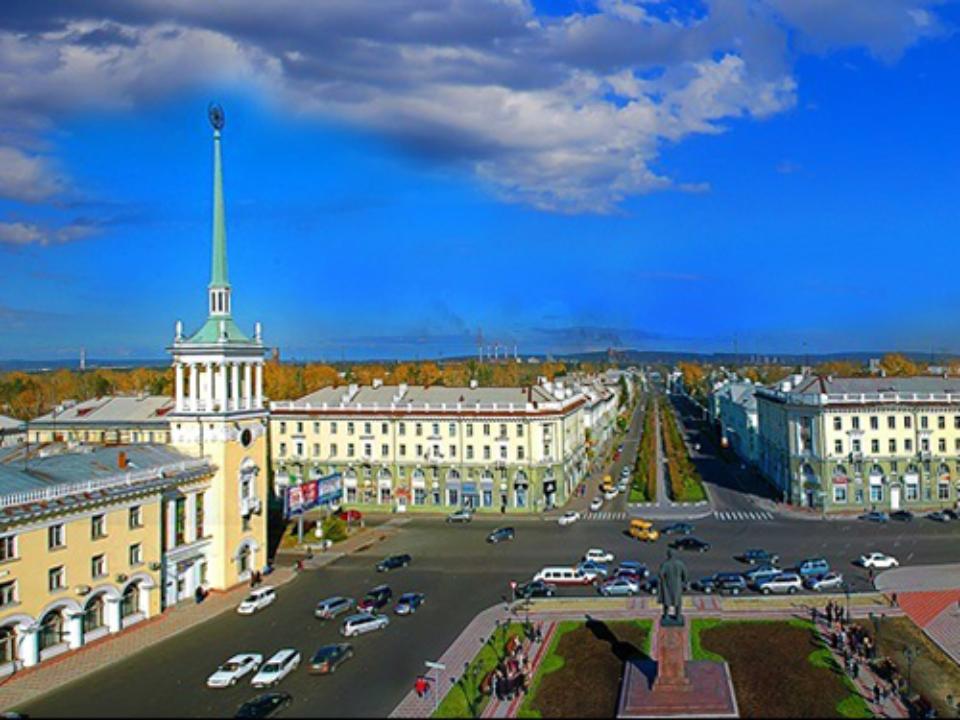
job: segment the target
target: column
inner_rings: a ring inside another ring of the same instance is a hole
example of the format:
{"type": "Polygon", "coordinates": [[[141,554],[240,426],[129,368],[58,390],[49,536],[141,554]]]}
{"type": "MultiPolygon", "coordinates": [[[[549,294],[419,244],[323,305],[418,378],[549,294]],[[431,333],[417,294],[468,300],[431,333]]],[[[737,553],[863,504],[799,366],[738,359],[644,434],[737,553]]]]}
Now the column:
{"type": "Polygon", "coordinates": [[[217,366],[216,376],[217,380],[216,395],[221,413],[227,410],[227,365],[220,362],[217,366]]]}
{"type": "Polygon", "coordinates": [[[175,506],[175,500],[163,500],[166,528],[166,538],[167,536],[166,548],[169,550],[176,547],[175,506]]]}
{"type": "Polygon", "coordinates": [[[251,363],[244,363],[244,378],[243,382],[244,392],[244,408],[248,410],[251,408],[253,395],[252,388],[252,378],[251,363]]]}
{"type": "Polygon", "coordinates": [[[259,361],[256,365],[256,377],[255,384],[256,382],[255,397],[255,407],[258,409],[262,408],[263,402],[263,363],[259,361]]]}
{"type": "Polygon", "coordinates": [[[231,398],[230,409],[237,410],[241,409],[240,398],[241,397],[239,385],[239,363],[232,363],[231,366],[232,373],[231,384],[231,398]]]}
{"type": "Polygon", "coordinates": [[[186,539],[188,543],[193,542],[197,539],[195,519],[196,519],[196,493],[191,493],[186,496],[185,510],[186,518],[186,539]]]}
{"type": "Polygon", "coordinates": [[[137,588],[138,596],[138,607],[140,612],[144,617],[145,619],[151,617],[150,600],[150,588],[146,587],[142,581],[137,588]]]}
{"type": "Polygon", "coordinates": [[[212,409],[214,398],[214,372],[212,363],[205,363],[206,389],[206,411],[210,412],[212,409]]]}
{"type": "Polygon", "coordinates": [[[24,667],[33,667],[39,663],[39,627],[36,623],[28,626],[20,626],[18,633],[18,655],[24,667]]]}
{"type": "Polygon", "coordinates": [[[178,412],[182,411],[184,407],[183,400],[184,376],[182,363],[175,363],[175,395],[176,411],[178,412]]]}
{"type": "Polygon", "coordinates": [[[190,363],[189,388],[189,392],[190,396],[189,409],[194,412],[198,411],[198,368],[196,364],[190,363]]]}
{"type": "Polygon", "coordinates": [[[105,605],[107,626],[110,633],[114,633],[118,632],[122,629],[121,608],[121,598],[106,597],[105,605]]]}
{"type": "Polygon", "coordinates": [[[83,644],[83,613],[66,614],[68,633],[68,647],[71,649],[79,649],[83,644]]]}

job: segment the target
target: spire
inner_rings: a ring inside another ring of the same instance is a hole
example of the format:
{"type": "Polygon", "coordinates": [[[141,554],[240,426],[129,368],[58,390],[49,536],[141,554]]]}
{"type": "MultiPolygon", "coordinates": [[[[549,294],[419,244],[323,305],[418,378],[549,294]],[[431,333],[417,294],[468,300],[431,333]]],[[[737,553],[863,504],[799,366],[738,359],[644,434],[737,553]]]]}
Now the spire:
{"type": "Polygon", "coordinates": [[[210,121],[213,126],[214,156],[213,220],[213,244],[212,267],[210,287],[229,287],[227,271],[226,234],[222,179],[221,140],[221,132],[224,122],[224,115],[220,105],[210,105],[209,113],[210,121]]]}

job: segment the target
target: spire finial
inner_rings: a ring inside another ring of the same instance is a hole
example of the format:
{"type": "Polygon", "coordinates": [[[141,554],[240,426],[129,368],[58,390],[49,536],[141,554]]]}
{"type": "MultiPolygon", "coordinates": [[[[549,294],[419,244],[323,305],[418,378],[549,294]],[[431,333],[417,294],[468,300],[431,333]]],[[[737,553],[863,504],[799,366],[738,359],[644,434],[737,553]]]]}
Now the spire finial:
{"type": "MultiPolygon", "coordinates": [[[[221,150],[220,134],[225,122],[225,116],[223,110],[219,104],[211,103],[208,109],[208,118],[214,130],[214,176],[213,199],[212,268],[209,288],[229,288],[227,264],[225,216],[223,193],[221,150]]],[[[226,303],[218,304],[213,311],[225,312],[229,314],[229,299],[226,303]]]]}

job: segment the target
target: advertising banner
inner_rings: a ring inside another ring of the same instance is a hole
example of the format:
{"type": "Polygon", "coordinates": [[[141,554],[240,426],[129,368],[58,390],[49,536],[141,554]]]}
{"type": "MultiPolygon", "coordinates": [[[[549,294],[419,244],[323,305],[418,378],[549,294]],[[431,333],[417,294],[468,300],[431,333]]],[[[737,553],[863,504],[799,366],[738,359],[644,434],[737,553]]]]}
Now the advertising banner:
{"type": "Polygon", "coordinates": [[[335,473],[315,480],[310,480],[297,485],[289,485],[284,492],[284,513],[285,517],[301,514],[311,509],[336,503],[342,498],[342,477],[340,473],[335,473]]]}

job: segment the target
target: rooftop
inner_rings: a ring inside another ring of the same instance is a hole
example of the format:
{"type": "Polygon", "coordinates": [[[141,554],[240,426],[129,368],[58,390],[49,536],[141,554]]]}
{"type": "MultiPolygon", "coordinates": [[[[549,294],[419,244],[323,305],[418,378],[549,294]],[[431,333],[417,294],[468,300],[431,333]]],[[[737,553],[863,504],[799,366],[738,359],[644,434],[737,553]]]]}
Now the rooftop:
{"type": "Polygon", "coordinates": [[[169,422],[165,417],[175,406],[174,400],[168,396],[145,395],[119,395],[96,398],[79,402],[65,401],[52,412],[34,419],[31,424],[57,424],[77,423],[94,425],[156,422],[165,425],[169,422]]]}
{"type": "Polygon", "coordinates": [[[894,377],[840,377],[807,375],[790,378],[770,388],[758,388],[758,394],[786,401],[807,404],[893,402],[960,402],[960,378],[936,376],[894,377]]]}

